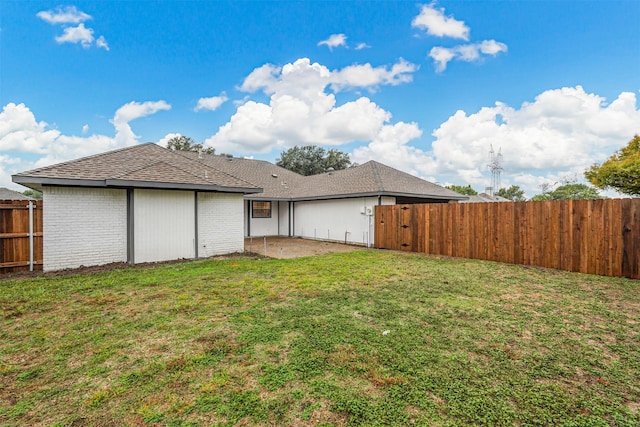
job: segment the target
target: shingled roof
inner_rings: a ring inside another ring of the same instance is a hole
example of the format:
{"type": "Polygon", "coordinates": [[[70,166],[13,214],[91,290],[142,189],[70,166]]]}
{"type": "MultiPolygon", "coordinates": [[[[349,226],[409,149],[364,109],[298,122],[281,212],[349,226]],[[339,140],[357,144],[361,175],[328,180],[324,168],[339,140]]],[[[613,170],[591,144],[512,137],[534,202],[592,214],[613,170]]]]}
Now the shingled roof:
{"type": "Polygon", "coordinates": [[[263,189],[263,193],[251,194],[250,199],[289,200],[301,186],[306,177],[293,172],[266,161],[205,154],[199,155],[197,152],[179,152],[184,156],[190,159],[201,162],[209,166],[246,180],[263,189]]]}
{"type": "Polygon", "coordinates": [[[154,143],[147,143],[49,166],[17,174],[12,176],[13,181],[36,189],[44,185],[82,186],[89,187],[146,188],[210,191],[237,192],[246,194],[260,192],[262,189],[247,181],[197,161],[187,158],[154,143]]]}
{"type": "Polygon", "coordinates": [[[303,176],[266,161],[236,158],[187,152],[181,152],[185,157],[195,160],[251,182],[263,188],[263,192],[246,196],[253,200],[261,199],[282,200],[308,200],[385,195],[390,196],[424,199],[447,200],[467,200],[465,196],[378,162],[372,161],[352,168],[311,176],[303,176]]]}
{"type": "Polygon", "coordinates": [[[4,187],[0,187],[0,200],[34,200],[34,199],[28,196],[22,194],[18,192],[8,189],[4,187]]]}

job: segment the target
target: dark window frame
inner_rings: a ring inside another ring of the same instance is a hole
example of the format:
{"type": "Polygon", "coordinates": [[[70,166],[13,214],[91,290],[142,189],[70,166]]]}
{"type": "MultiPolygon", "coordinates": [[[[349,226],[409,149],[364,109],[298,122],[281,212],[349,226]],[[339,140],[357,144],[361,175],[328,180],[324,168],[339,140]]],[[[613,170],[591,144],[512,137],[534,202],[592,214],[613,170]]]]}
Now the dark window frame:
{"type": "Polygon", "coordinates": [[[252,210],[252,218],[272,218],[272,201],[252,201],[251,212],[252,210]],[[256,207],[257,204],[262,204],[264,207],[256,207]]]}

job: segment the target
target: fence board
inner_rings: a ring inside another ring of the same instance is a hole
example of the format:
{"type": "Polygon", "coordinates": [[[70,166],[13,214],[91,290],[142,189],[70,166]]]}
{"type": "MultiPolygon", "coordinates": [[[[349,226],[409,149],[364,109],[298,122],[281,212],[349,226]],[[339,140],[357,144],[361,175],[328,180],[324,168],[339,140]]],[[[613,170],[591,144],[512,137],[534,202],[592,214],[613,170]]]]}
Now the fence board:
{"type": "Polygon", "coordinates": [[[375,246],[379,248],[407,250],[426,253],[540,266],[578,272],[612,276],[621,276],[640,279],[640,199],[607,199],[603,200],[583,200],[499,203],[404,205],[376,207],[375,246]],[[404,224],[410,227],[399,228],[404,224]]]}
{"type": "MultiPolygon", "coordinates": [[[[29,271],[30,261],[29,215],[28,201],[22,200],[0,200],[0,273],[24,271],[29,271]]],[[[42,270],[43,258],[43,227],[42,216],[43,202],[34,200],[33,219],[34,270],[42,270]]]]}

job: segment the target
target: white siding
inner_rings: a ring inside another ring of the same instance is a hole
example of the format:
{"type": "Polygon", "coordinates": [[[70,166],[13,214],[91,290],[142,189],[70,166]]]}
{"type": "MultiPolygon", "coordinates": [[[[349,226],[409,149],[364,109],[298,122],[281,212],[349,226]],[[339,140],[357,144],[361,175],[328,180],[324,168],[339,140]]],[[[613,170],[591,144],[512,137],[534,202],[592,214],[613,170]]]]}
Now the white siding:
{"type": "MultiPolygon", "coordinates": [[[[251,213],[247,214],[250,220],[249,235],[252,236],[273,236],[278,235],[279,205],[277,201],[271,201],[272,212],[270,218],[253,218],[251,213]]],[[[251,209],[251,201],[249,201],[249,206],[251,209]]]]}
{"type": "Polygon", "coordinates": [[[367,215],[367,207],[371,213],[378,202],[378,197],[363,197],[361,198],[326,200],[317,201],[295,202],[294,220],[295,218],[295,236],[314,239],[331,240],[368,245],[373,244],[373,215],[367,215]]]}
{"type": "Polygon", "coordinates": [[[134,262],[153,262],[195,257],[195,198],[193,191],[158,190],[150,190],[134,189],[134,262]]]}
{"type": "Polygon", "coordinates": [[[43,219],[44,267],[45,271],[118,262],[126,262],[127,254],[126,238],[127,226],[127,205],[126,190],[58,187],[43,187],[44,206],[43,219]]]}
{"type": "Polygon", "coordinates": [[[244,251],[243,222],[243,194],[221,193],[198,193],[198,256],[203,257],[236,252],[244,251]]]}

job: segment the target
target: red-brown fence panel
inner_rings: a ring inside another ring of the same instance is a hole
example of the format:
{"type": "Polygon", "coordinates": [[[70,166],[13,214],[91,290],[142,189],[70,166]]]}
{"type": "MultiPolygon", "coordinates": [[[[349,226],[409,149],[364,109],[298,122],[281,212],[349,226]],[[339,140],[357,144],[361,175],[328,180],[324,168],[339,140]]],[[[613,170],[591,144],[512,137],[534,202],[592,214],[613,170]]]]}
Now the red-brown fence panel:
{"type": "Polygon", "coordinates": [[[42,270],[43,262],[43,223],[42,218],[43,204],[42,200],[0,200],[0,273],[35,270],[42,270]],[[32,209],[28,208],[31,203],[32,209]]]}
{"type": "Polygon", "coordinates": [[[603,199],[599,200],[581,200],[502,203],[448,203],[438,204],[377,206],[375,214],[375,247],[428,253],[433,254],[538,266],[577,272],[611,276],[621,276],[640,279],[640,199],[603,199]]]}

